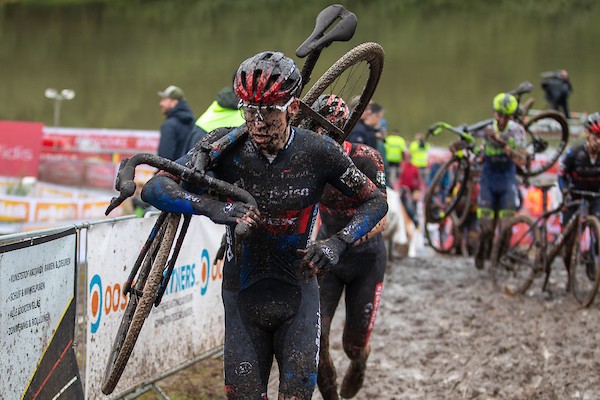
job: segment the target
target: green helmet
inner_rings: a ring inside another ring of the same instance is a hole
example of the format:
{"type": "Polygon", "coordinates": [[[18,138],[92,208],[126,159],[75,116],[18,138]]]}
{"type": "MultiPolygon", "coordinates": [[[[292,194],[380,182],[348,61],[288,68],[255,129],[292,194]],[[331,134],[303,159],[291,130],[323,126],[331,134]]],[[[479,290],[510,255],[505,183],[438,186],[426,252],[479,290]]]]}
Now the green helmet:
{"type": "Polygon", "coordinates": [[[510,115],[514,114],[517,109],[518,105],[518,101],[515,96],[509,93],[500,93],[494,97],[493,102],[493,110],[498,113],[504,115],[510,115]]]}

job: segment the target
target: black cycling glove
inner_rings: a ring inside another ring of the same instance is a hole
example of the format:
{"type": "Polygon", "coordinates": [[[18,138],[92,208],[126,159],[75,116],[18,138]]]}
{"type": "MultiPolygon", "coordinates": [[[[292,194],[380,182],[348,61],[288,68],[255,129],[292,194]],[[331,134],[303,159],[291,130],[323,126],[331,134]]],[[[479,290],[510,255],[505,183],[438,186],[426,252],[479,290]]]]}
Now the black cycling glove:
{"type": "Polygon", "coordinates": [[[339,259],[342,253],[348,248],[348,244],[336,235],[335,235],[330,238],[316,242],[307,248],[303,263],[307,272],[308,278],[318,274],[326,272],[339,262],[339,259]]]}
{"type": "Polygon", "coordinates": [[[204,204],[199,211],[202,214],[207,216],[214,222],[218,224],[233,225],[237,224],[237,220],[243,217],[249,212],[255,210],[252,206],[246,203],[240,202],[223,202],[215,200],[204,204]]]}

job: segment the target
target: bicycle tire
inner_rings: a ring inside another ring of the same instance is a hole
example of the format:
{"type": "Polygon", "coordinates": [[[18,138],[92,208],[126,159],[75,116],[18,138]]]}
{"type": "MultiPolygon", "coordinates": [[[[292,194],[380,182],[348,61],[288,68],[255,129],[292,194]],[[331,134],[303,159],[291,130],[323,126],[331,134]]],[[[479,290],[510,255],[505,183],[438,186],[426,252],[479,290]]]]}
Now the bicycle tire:
{"type": "Polygon", "coordinates": [[[137,293],[141,293],[140,298],[130,295],[128,303],[110,352],[101,389],[104,394],[111,394],[119,381],[132,352],[142,327],[153,306],[162,277],[163,271],[176,235],[180,218],[180,214],[169,214],[159,233],[154,240],[143,263],[142,268],[133,288],[137,293]]]}
{"type": "Polygon", "coordinates": [[[462,226],[465,222],[469,214],[471,206],[473,201],[472,196],[475,186],[479,183],[468,179],[467,188],[465,192],[458,198],[457,202],[457,207],[454,208],[453,213],[456,218],[456,223],[458,227],[462,226]]]}
{"type": "Polygon", "coordinates": [[[574,242],[571,254],[570,271],[570,285],[573,296],[579,305],[583,307],[588,307],[593,301],[597,293],[600,283],[600,221],[594,216],[590,215],[584,220],[580,231],[581,233],[574,242]]]}
{"type": "MultiPolygon", "coordinates": [[[[342,56],[315,82],[302,99],[304,103],[311,107],[322,94],[336,94],[349,103],[358,95],[359,99],[342,128],[346,139],[364,112],[375,91],[383,69],[384,61],[384,50],[378,43],[368,42],[359,45],[350,50],[342,56]],[[357,71],[363,62],[367,64],[364,68],[368,68],[368,77],[364,77],[365,71],[357,71]],[[364,81],[364,86],[357,87],[364,81]]],[[[300,113],[292,121],[292,125],[314,130],[316,126],[313,120],[300,113]]],[[[333,137],[337,142],[343,142],[342,138],[333,137]]]]}
{"type": "Polygon", "coordinates": [[[460,232],[458,231],[458,227],[456,223],[456,218],[453,213],[438,222],[426,224],[424,229],[426,238],[431,248],[432,248],[437,252],[441,254],[452,254],[456,253],[457,249],[460,245],[459,239],[458,239],[460,232]]]}
{"type": "Polygon", "coordinates": [[[551,168],[559,158],[568,145],[569,133],[568,122],[562,114],[556,111],[545,111],[528,119],[524,127],[527,134],[527,139],[526,150],[530,159],[534,163],[524,168],[519,168],[519,174],[528,177],[532,177],[540,174],[551,168]]]}
{"type": "Polygon", "coordinates": [[[451,159],[444,164],[437,172],[431,182],[426,192],[424,201],[425,207],[425,221],[435,223],[439,222],[453,211],[466,188],[470,173],[470,168],[469,161],[465,158],[454,155],[451,159]],[[445,188],[444,179],[447,172],[449,175],[449,183],[448,188],[445,188]],[[442,194],[440,199],[435,198],[440,193],[442,194]]]}
{"type": "Polygon", "coordinates": [[[492,247],[491,264],[490,272],[493,284],[496,289],[510,295],[523,294],[529,289],[539,269],[539,251],[540,231],[532,218],[524,215],[519,215],[509,220],[507,225],[501,230],[492,247]]]}

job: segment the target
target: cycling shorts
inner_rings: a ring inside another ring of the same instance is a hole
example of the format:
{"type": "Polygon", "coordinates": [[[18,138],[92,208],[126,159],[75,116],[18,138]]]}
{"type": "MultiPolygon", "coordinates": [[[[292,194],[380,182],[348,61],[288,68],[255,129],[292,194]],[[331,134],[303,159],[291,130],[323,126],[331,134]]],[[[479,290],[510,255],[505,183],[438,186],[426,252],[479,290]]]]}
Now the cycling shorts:
{"type": "Polygon", "coordinates": [[[295,396],[299,399],[310,399],[316,386],[321,323],[320,325],[318,284],[316,278],[295,285],[274,279],[263,279],[240,291],[222,290],[225,313],[225,328],[224,363],[226,395],[228,399],[265,399],[269,377],[274,355],[277,359],[280,375],[279,393],[288,397],[295,396]]]}
{"type": "Polygon", "coordinates": [[[516,180],[514,174],[498,173],[489,173],[481,176],[478,200],[478,209],[489,209],[497,212],[501,210],[507,210],[516,211],[518,208],[518,197],[516,180]]]}

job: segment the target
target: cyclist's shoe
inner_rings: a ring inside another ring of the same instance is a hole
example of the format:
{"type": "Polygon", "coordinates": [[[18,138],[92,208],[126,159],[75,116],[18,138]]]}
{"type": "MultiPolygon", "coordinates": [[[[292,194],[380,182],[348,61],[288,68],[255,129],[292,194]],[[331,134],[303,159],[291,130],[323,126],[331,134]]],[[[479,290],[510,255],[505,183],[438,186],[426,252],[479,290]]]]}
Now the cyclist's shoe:
{"type": "Polygon", "coordinates": [[[368,344],[361,355],[357,360],[352,360],[346,372],[341,386],[340,393],[341,397],[345,399],[353,398],[358,392],[362,386],[364,380],[367,361],[370,351],[370,344],[368,344]]]}

